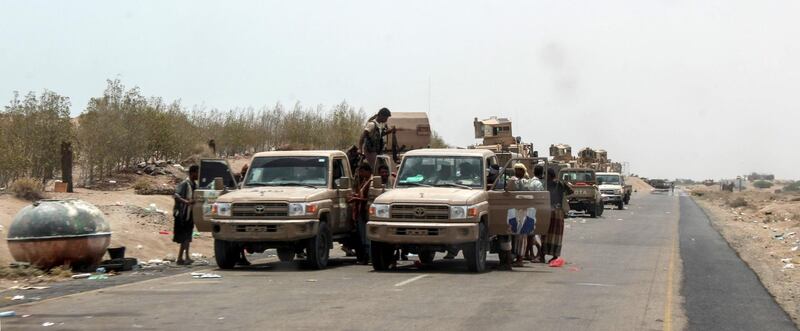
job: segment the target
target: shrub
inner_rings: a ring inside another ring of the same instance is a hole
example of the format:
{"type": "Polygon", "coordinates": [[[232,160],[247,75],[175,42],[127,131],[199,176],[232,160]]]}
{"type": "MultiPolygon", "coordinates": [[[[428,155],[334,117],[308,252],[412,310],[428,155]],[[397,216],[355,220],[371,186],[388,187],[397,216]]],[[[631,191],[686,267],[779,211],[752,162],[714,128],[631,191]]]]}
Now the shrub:
{"type": "Polygon", "coordinates": [[[796,192],[800,191],[800,181],[795,181],[783,187],[783,191],[788,192],[796,192]]]}
{"type": "Polygon", "coordinates": [[[734,208],[747,206],[748,204],[746,200],[741,197],[738,197],[728,202],[729,206],[734,208]]]}
{"type": "Polygon", "coordinates": [[[769,181],[763,180],[758,180],[754,182],[753,181],[753,186],[757,188],[769,188],[773,186],[773,183],[769,181]]]}
{"type": "Polygon", "coordinates": [[[143,178],[136,181],[133,186],[134,191],[138,194],[143,194],[151,189],[151,185],[150,182],[143,178]]]}
{"type": "Polygon", "coordinates": [[[44,198],[43,187],[41,183],[36,180],[29,178],[21,178],[16,180],[11,184],[10,189],[14,196],[18,198],[26,200],[31,201],[39,200],[44,198]]]}

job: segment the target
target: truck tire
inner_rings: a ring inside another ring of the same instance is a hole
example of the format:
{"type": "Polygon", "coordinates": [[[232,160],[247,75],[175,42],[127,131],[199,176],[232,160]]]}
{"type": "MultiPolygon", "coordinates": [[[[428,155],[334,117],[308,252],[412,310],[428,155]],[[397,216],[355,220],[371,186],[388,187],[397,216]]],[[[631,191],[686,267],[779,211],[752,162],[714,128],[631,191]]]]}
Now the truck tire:
{"type": "Polygon", "coordinates": [[[238,261],[239,255],[238,245],[232,242],[214,239],[214,247],[215,259],[217,264],[220,269],[233,269],[238,261]]]}
{"type": "Polygon", "coordinates": [[[296,254],[295,251],[294,247],[283,247],[277,249],[277,253],[278,257],[281,262],[292,262],[294,259],[296,254]]]}
{"type": "Polygon", "coordinates": [[[312,269],[318,270],[323,269],[327,266],[329,258],[330,250],[332,243],[332,239],[331,234],[326,222],[319,222],[319,230],[316,236],[307,240],[307,245],[306,250],[307,256],[305,265],[312,269]]]}
{"type": "Polygon", "coordinates": [[[619,201],[617,204],[617,209],[620,210],[624,210],[624,203],[623,201],[619,201]]]}
{"type": "Polygon", "coordinates": [[[489,247],[488,231],[484,222],[479,223],[479,237],[477,241],[464,245],[463,252],[466,262],[468,270],[472,272],[481,273],[486,270],[486,260],[489,247]]]}
{"type": "Polygon", "coordinates": [[[588,213],[591,218],[596,218],[598,215],[598,206],[595,204],[593,204],[588,206],[588,213]]]}
{"type": "Polygon", "coordinates": [[[431,250],[424,250],[419,252],[418,257],[420,262],[424,264],[430,264],[434,262],[436,252],[431,250]]]}
{"type": "Polygon", "coordinates": [[[605,208],[605,204],[603,202],[599,202],[597,206],[598,210],[598,216],[602,216],[604,212],[605,208]]]}
{"type": "Polygon", "coordinates": [[[394,262],[394,251],[392,246],[388,244],[381,242],[372,241],[370,244],[371,246],[371,250],[372,266],[375,271],[387,271],[394,262]]]}

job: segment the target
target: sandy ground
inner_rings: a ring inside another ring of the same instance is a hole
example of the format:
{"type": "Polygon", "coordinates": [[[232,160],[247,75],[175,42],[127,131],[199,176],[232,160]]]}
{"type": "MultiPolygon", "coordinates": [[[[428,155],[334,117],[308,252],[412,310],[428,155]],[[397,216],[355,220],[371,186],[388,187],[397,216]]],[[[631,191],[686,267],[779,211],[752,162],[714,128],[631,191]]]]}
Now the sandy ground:
{"type": "Polygon", "coordinates": [[[759,190],[753,189],[735,193],[721,192],[717,186],[692,186],[687,189],[698,203],[711,217],[715,226],[739,255],[756,273],[761,281],[776,300],[789,314],[796,323],[800,322],[800,243],[800,199],[800,194],[774,193],[775,188],[759,190]],[[748,205],[740,207],[731,207],[730,202],[741,197],[748,205]]]}
{"type": "Polygon", "coordinates": [[[625,183],[631,185],[632,187],[635,192],[644,193],[648,193],[654,188],[639,178],[630,176],[625,178],[625,183]]]}

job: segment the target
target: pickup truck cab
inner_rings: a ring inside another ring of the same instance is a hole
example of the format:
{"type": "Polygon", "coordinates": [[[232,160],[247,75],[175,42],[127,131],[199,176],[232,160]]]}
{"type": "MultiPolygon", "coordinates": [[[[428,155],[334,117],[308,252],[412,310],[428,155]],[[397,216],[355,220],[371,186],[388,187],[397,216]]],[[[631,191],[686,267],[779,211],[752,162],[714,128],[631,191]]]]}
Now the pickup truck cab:
{"type": "Polygon", "coordinates": [[[468,269],[474,272],[485,271],[487,253],[498,249],[497,237],[511,234],[508,216],[511,210],[536,208],[537,229],[545,233],[550,220],[550,204],[548,191],[504,191],[505,183],[513,173],[511,166],[517,159],[510,160],[493,183],[487,183],[487,174],[490,166],[497,163],[497,158],[492,151],[481,149],[421,149],[408,152],[403,157],[394,188],[376,198],[370,209],[370,219],[367,225],[367,234],[371,242],[373,269],[380,271],[387,270],[395,261],[395,251],[401,248],[418,255],[422,263],[432,263],[436,253],[454,249],[462,250],[468,269]]]}
{"type": "Polygon", "coordinates": [[[626,198],[629,199],[630,195],[626,193],[625,185],[623,176],[618,173],[605,172],[601,173],[597,173],[597,181],[603,198],[604,204],[611,204],[616,206],[618,210],[623,210],[626,198]]]}
{"type": "MultiPolygon", "coordinates": [[[[200,193],[209,196],[203,202],[202,219],[195,218],[198,229],[212,232],[214,238],[215,256],[218,266],[223,269],[229,269],[234,267],[242,250],[250,252],[262,252],[269,248],[276,248],[280,260],[285,262],[292,261],[298,252],[307,252],[306,266],[315,269],[321,269],[327,267],[330,251],[334,241],[348,244],[352,247],[361,247],[351,219],[351,208],[347,201],[351,195],[353,178],[347,157],[344,152],[333,150],[316,151],[275,151],[258,153],[254,155],[240,189],[236,189],[235,182],[225,186],[221,192],[215,191],[200,193]]],[[[216,175],[207,175],[201,165],[201,184],[203,178],[216,175]]]]}

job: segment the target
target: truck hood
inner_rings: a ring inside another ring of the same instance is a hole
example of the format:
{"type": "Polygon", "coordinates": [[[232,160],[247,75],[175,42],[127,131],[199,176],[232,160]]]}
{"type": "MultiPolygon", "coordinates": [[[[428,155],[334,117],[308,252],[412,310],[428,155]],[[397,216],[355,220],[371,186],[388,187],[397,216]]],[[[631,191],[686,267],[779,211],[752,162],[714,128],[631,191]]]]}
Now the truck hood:
{"type": "Polygon", "coordinates": [[[248,202],[271,201],[313,201],[321,199],[325,192],[330,189],[324,187],[320,188],[296,187],[256,187],[254,188],[246,188],[234,191],[220,196],[217,201],[222,202],[248,202]]]}
{"type": "Polygon", "coordinates": [[[605,190],[622,189],[622,186],[617,184],[603,184],[598,186],[600,190],[605,190]]]}
{"type": "Polygon", "coordinates": [[[474,204],[482,201],[481,196],[487,194],[485,190],[477,189],[468,190],[470,189],[435,187],[416,187],[412,188],[397,188],[388,191],[375,199],[375,203],[386,204],[394,203],[443,204],[461,205],[468,204],[474,204]]]}

